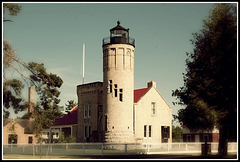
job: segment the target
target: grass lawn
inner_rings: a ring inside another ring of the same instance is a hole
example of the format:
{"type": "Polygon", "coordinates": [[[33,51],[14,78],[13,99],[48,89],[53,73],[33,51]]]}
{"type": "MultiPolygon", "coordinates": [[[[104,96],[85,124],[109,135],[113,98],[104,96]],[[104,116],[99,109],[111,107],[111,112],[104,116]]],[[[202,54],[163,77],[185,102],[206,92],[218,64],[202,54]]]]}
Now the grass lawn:
{"type": "Polygon", "coordinates": [[[42,155],[41,158],[40,157],[40,155],[34,155],[36,156],[30,155],[14,154],[3,154],[3,159],[72,159],[76,159],[76,158],[77,157],[77,159],[86,159],[90,159],[92,158],[88,158],[83,156],[84,157],[78,156],[66,156],[55,155],[51,155],[45,156],[47,155],[42,155]]]}

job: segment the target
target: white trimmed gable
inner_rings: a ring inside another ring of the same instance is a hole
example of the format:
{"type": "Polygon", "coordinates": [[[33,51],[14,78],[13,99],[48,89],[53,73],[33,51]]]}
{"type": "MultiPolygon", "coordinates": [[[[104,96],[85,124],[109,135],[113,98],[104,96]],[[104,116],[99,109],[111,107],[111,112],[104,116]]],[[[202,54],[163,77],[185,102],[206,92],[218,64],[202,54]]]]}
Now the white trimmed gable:
{"type": "MultiPolygon", "coordinates": [[[[135,117],[135,137],[140,139],[142,138],[144,143],[145,142],[156,142],[160,143],[161,141],[161,128],[162,126],[166,126],[170,127],[170,133],[171,131],[172,123],[172,109],[163,98],[155,87],[156,86],[151,86],[141,97],[134,105],[135,117]],[[145,138],[143,137],[143,133],[144,125],[147,125],[147,127],[151,126],[152,132],[152,137],[150,138],[145,138]],[[155,111],[153,111],[152,103],[155,104],[155,111]]],[[[171,133],[170,134],[170,139],[169,139],[171,142],[171,133]]]]}

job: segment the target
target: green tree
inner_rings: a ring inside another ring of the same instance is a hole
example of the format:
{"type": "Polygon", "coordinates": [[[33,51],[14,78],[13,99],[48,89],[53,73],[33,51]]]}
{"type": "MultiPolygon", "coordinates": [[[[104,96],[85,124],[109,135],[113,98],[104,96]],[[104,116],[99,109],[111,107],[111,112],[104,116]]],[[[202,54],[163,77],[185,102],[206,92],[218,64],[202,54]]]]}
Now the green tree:
{"type": "Polygon", "coordinates": [[[181,127],[177,126],[174,126],[173,124],[172,129],[172,142],[182,142],[182,135],[183,131],[181,127]]]}
{"type": "Polygon", "coordinates": [[[35,88],[39,98],[39,102],[35,105],[35,110],[36,108],[38,113],[37,113],[35,117],[36,124],[40,125],[38,129],[38,133],[40,133],[42,129],[47,128],[52,125],[52,124],[56,119],[61,117],[62,113],[60,111],[61,106],[59,106],[60,99],[58,99],[60,93],[61,92],[57,89],[60,88],[63,82],[61,78],[55,74],[49,73],[47,72],[45,66],[44,68],[44,64],[34,63],[36,62],[30,62],[27,67],[30,72],[31,72],[30,77],[35,84],[35,88]]]}
{"type": "Polygon", "coordinates": [[[8,131],[11,133],[8,135],[9,143],[12,144],[13,144],[17,142],[17,136],[16,132],[15,127],[16,122],[14,121],[12,121],[10,127],[9,126],[8,131]]]}
{"type": "Polygon", "coordinates": [[[74,100],[73,100],[66,101],[69,103],[65,104],[66,106],[65,110],[66,109],[65,111],[67,112],[76,106],[77,104],[78,103],[74,102],[74,100]]]}
{"type": "MultiPolygon", "coordinates": [[[[58,76],[56,74],[48,73],[43,63],[41,64],[33,62],[29,62],[27,66],[25,67],[31,72],[30,74],[30,78],[34,84],[35,86],[36,91],[39,98],[39,99],[36,105],[35,103],[34,126],[34,132],[36,136],[40,142],[40,145],[42,146],[42,133],[43,129],[47,129],[52,125],[54,121],[62,116],[62,112],[60,110],[61,107],[59,105],[60,99],[58,99],[60,93],[61,92],[57,89],[60,88],[63,83],[62,79],[58,76]]],[[[42,147],[41,147],[40,152],[42,151],[42,147]]]]}
{"type": "MultiPolygon", "coordinates": [[[[28,104],[27,101],[25,101],[21,95],[21,93],[24,87],[24,84],[18,79],[13,78],[10,79],[6,77],[6,70],[14,69],[16,72],[20,74],[20,76],[24,76],[23,75],[15,66],[16,63],[21,63],[21,62],[16,56],[16,50],[12,50],[11,43],[5,39],[3,41],[3,93],[3,116],[4,118],[8,118],[10,114],[9,109],[9,108],[13,108],[13,109],[16,114],[20,111],[21,111],[25,110],[28,104]]],[[[4,17],[7,10],[10,16],[15,16],[20,12],[21,8],[21,6],[17,4],[5,3],[3,3],[3,11],[4,17]]],[[[4,19],[3,21],[10,21],[12,20],[8,20],[4,19]]]]}
{"type": "Polygon", "coordinates": [[[56,109],[60,108],[58,104],[61,101],[58,98],[60,94],[60,91],[57,89],[60,88],[63,82],[61,78],[55,74],[49,73],[46,70],[43,63],[41,64],[33,62],[29,62],[31,63],[28,63],[28,68],[31,73],[30,77],[34,82],[36,86],[35,89],[40,98],[40,108],[46,110],[51,108],[56,109]]]}
{"type": "Polygon", "coordinates": [[[8,110],[11,106],[13,108],[15,113],[17,114],[20,110],[21,111],[25,110],[28,106],[28,102],[23,99],[22,100],[21,92],[24,87],[24,86],[21,81],[20,81],[16,79],[10,79],[12,80],[7,80],[3,82],[3,116],[4,118],[8,118],[10,114],[8,110]]]}
{"type": "MultiPolygon", "coordinates": [[[[19,4],[13,3],[3,3],[3,14],[7,13],[6,12],[7,9],[9,13],[9,15],[14,16],[16,16],[21,10],[21,6],[19,4]]],[[[4,22],[9,21],[10,21],[12,20],[6,19],[3,18],[3,20],[4,22]]]]}
{"type": "Polygon", "coordinates": [[[75,137],[71,136],[65,137],[64,132],[59,132],[59,137],[57,141],[55,142],[58,143],[72,143],[76,142],[76,141],[75,137]]]}
{"type": "Polygon", "coordinates": [[[211,11],[209,17],[204,22],[203,29],[198,33],[193,34],[194,39],[191,41],[194,46],[193,52],[187,54],[188,58],[186,61],[186,74],[184,74],[184,86],[172,92],[175,97],[180,101],[176,104],[185,105],[185,109],[180,109],[178,113],[178,120],[185,125],[191,130],[212,130],[216,126],[219,130],[220,137],[219,142],[218,155],[227,156],[227,145],[228,141],[236,140],[237,134],[237,56],[237,17],[236,6],[233,4],[220,3],[215,5],[211,11]]]}
{"type": "Polygon", "coordinates": [[[13,108],[15,114],[26,109],[28,107],[28,103],[21,95],[24,88],[24,85],[22,81],[18,79],[14,78],[10,78],[6,76],[8,72],[12,70],[21,76],[23,80],[24,80],[26,84],[28,79],[27,77],[23,75],[23,73],[16,68],[16,64],[24,67],[24,63],[15,56],[16,51],[12,49],[10,42],[4,39],[3,44],[3,93],[3,114],[4,118],[8,118],[10,114],[8,110],[9,108],[13,108]]]}

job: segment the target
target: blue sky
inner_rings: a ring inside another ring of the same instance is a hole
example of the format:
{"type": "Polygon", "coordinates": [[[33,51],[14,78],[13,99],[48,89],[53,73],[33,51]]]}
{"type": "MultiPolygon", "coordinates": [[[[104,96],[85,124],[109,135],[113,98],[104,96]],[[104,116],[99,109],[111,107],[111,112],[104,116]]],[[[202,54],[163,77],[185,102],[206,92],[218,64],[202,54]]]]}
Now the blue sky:
{"type": "MultiPolygon", "coordinates": [[[[102,39],[110,35],[109,30],[117,25],[117,21],[120,20],[122,26],[130,29],[130,37],[135,38],[135,68],[134,79],[135,89],[145,88],[148,81],[153,80],[157,83],[157,88],[162,96],[173,109],[173,114],[176,115],[180,106],[171,104],[177,99],[172,96],[172,90],[177,89],[183,85],[183,75],[185,68],[186,52],[190,52],[194,49],[190,41],[192,34],[202,29],[203,21],[209,15],[209,11],[212,7],[214,3],[145,3],[75,3],[55,3],[19,3],[22,7],[21,12],[16,16],[9,16],[5,14],[5,18],[13,19],[13,22],[5,22],[2,31],[5,39],[11,41],[13,49],[17,51],[17,57],[26,62],[33,61],[44,64],[48,72],[51,72],[60,76],[64,82],[60,89],[61,93],[60,98],[61,100],[60,105],[64,107],[68,100],[73,100],[77,102],[76,86],[82,83],[82,44],[86,43],[85,72],[85,83],[99,81],[103,81],[102,64],[102,39]]],[[[17,73],[9,72],[9,77],[16,77],[17,73]]],[[[23,95],[27,100],[27,88],[23,95]]]]}

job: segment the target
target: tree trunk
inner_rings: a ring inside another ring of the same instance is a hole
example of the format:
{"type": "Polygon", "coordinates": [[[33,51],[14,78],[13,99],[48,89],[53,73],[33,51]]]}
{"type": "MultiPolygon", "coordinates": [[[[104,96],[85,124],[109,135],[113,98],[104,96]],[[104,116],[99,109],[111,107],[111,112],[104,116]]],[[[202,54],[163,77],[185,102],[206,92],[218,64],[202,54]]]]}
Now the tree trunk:
{"type": "Polygon", "coordinates": [[[227,130],[226,130],[222,128],[220,128],[219,131],[219,138],[220,136],[219,141],[218,154],[221,156],[227,156],[228,146],[228,142],[227,138],[226,133],[227,130]]]}

